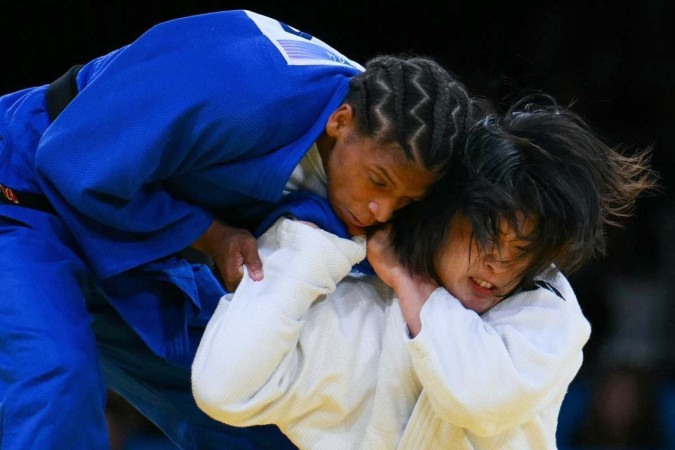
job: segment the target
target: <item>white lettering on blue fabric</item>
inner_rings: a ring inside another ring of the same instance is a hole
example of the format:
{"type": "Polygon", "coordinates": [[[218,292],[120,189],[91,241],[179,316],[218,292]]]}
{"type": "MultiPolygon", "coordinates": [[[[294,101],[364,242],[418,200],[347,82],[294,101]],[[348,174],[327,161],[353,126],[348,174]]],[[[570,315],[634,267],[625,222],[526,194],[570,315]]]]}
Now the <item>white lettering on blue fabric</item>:
{"type": "Polygon", "coordinates": [[[297,29],[265,16],[249,11],[244,11],[260,30],[280,52],[289,65],[323,65],[346,66],[362,71],[366,70],[361,65],[349,59],[333,48],[319,39],[297,29]]]}

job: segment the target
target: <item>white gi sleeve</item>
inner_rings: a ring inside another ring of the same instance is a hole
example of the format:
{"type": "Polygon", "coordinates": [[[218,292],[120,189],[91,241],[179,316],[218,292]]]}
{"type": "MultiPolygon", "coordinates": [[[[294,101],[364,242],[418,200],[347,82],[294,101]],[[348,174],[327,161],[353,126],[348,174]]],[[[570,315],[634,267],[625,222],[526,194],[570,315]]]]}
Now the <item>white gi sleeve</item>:
{"type": "Polygon", "coordinates": [[[330,233],[287,219],[281,219],[260,238],[259,247],[265,270],[265,278],[257,283],[245,274],[230,303],[222,301],[209,323],[199,346],[192,368],[192,388],[198,406],[214,419],[236,426],[276,423],[282,425],[283,418],[300,414],[288,408],[301,407],[291,401],[296,385],[296,374],[304,363],[298,341],[304,315],[316,299],[335,290],[336,284],[349,273],[351,267],[366,256],[365,238],[342,239],[330,233]]]}
{"type": "Polygon", "coordinates": [[[528,421],[565,389],[577,373],[582,363],[582,349],[590,335],[590,324],[582,314],[574,294],[566,279],[558,274],[551,283],[562,295],[544,288],[520,293],[504,300],[481,316],[465,308],[445,290],[440,288],[433,293],[421,311],[422,331],[408,345],[415,370],[437,415],[443,420],[481,436],[490,436],[504,432],[528,421]]]}

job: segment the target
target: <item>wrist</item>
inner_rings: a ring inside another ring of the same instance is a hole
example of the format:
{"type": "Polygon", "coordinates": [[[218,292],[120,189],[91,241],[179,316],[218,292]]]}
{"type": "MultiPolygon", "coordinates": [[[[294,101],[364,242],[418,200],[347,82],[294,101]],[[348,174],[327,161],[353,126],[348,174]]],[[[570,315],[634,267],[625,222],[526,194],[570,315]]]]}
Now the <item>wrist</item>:
{"type": "Polygon", "coordinates": [[[423,302],[438,288],[438,284],[432,279],[416,275],[412,275],[406,271],[393,279],[395,279],[391,286],[399,299],[403,298],[405,300],[416,302],[423,302]]]}
{"type": "Polygon", "coordinates": [[[409,330],[410,337],[413,338],[419,334],[422,328],[421,317],[420,317],[423,306],[438,286],[434,281],[425,278],[413,276],[409,276],[406,280],[400,281],[395,289],[395,292],[398,299],[402,314],[409,330]]]}
{"type": "Polygon", "coordinates": [[[226,225],[217,219],[214,219],[205,231],[191,246],[193,248],[212,257],[214,256],[214,250],[217,246],[219,241],[221,241],[225,233],[224,232],[226,225]]]}

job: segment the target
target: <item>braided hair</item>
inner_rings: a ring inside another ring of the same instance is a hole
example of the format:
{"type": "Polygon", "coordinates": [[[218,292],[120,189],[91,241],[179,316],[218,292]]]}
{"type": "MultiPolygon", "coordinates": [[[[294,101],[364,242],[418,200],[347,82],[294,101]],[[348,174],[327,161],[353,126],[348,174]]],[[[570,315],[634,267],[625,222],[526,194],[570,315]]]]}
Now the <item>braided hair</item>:
{"type": "Polygon", "coordinates": [[[432,59],[419,56],[398,56],[386,55],[375,57],[365,64],[366,71],[352,79],[346,101],[353,109],[358,131],[365,135],[386,143],[395,142],[401,146],[407,159],[420,162],[425,168],[436,173],[442,173],[454,150],[463,146],[471,115],[471,101],[466,87],[444,68],[432,59]]]}

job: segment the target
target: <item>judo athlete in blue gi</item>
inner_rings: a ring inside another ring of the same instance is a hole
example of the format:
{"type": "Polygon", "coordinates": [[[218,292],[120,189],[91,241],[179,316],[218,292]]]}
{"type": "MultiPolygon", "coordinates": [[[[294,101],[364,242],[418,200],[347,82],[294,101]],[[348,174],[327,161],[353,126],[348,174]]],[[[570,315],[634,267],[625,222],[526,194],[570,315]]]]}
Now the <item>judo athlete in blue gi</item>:
{"type": "Polygon", "coordinates": [[[96,449],[109,447],[104,417],[106,385],[123,395],[182,448],[283,448],[284,442],[276,429],[234,429],[215,423],[197,410],[189,391],[189,370],[201,333],[223,292],[219,279],[231,290],[240,278],[243,264],[256,280],[264,276],[252,230],[293,191],[309,191],[327,199],[338,218],[352,235],[371,225],[389,220],[393,211],[423,196],[444,169],[454,147],[462,144],[472,104],[463,85],[431,59],[411,56],[380,56],[362,67],[320,40],[277,21],[249,11],[227,11],[177,19],[157,25],[130,44],[68,71],[56,82],[0,96],[0,279],[3,295],[0,304],[0,383],[1,447],[9,449],[96,449]],[[205,257],[203,262],[184,257],[186,247],[205,257]]]}

